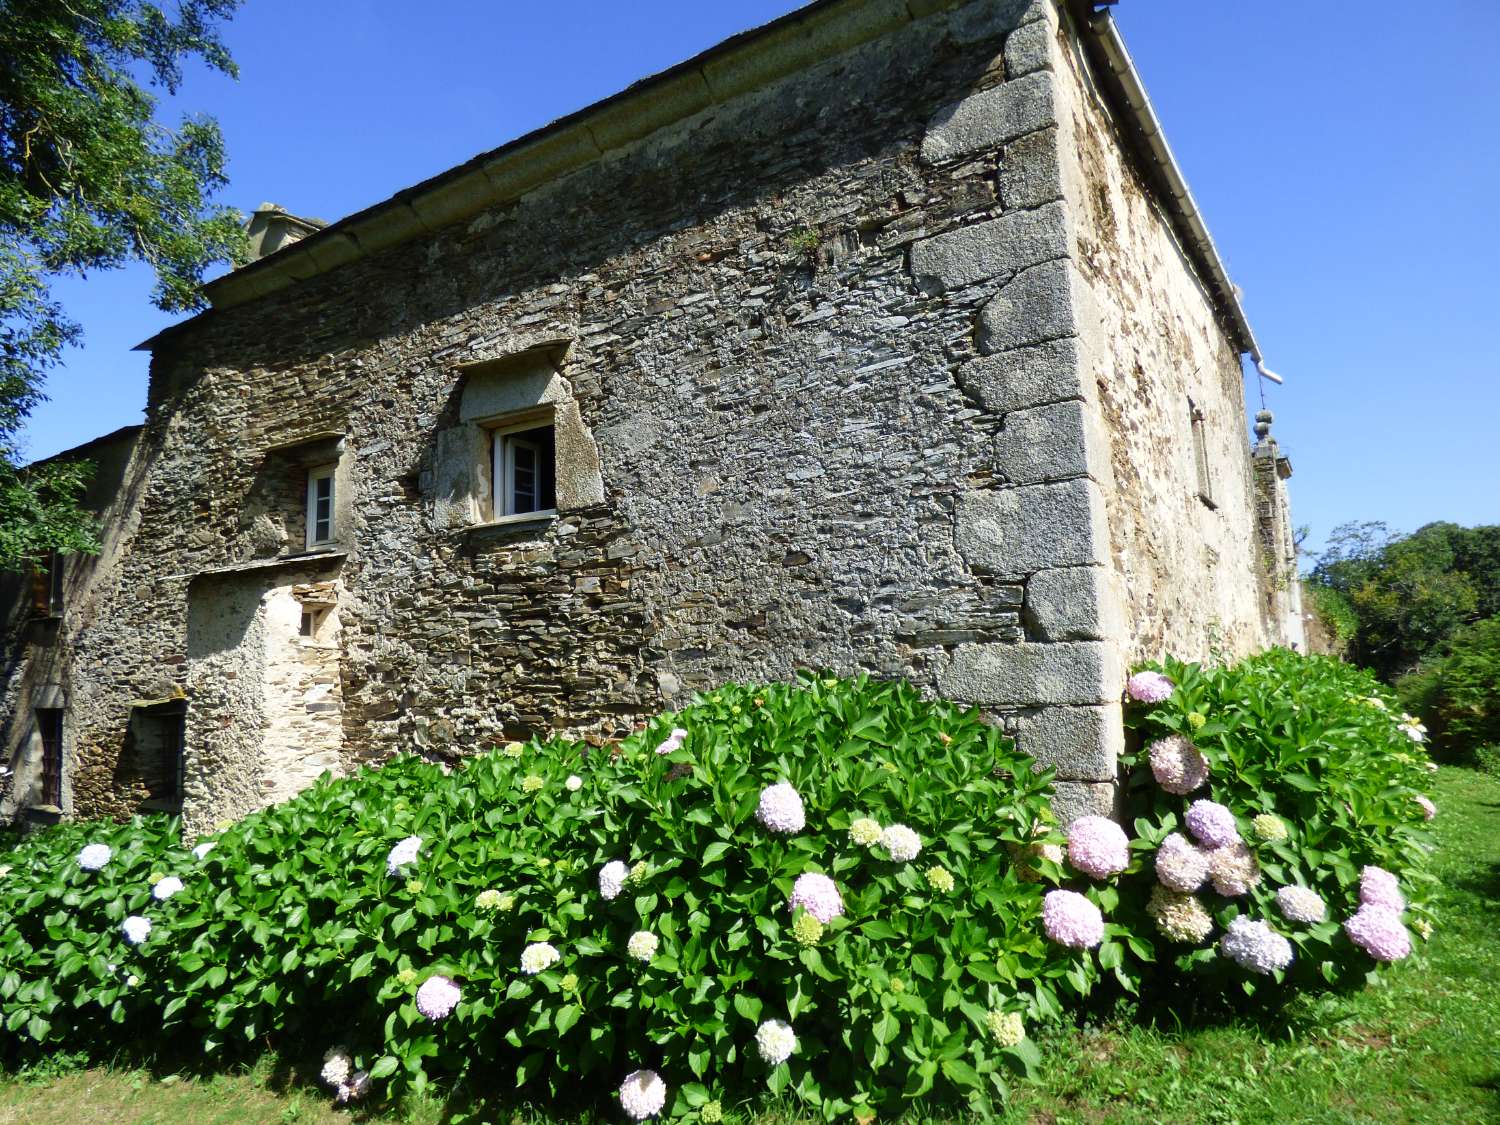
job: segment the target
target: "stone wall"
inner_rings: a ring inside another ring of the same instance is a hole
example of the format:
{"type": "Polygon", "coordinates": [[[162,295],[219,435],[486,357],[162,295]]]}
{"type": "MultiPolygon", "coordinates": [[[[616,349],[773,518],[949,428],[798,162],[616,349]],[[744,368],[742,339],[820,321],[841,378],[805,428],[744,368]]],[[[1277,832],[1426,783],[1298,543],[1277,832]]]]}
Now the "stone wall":
{"type": "MultiPolygon", "coordinates": [[[[788,678],[801,666],[910,678],[925,689],[981,704],[1062,777],[1061,813],[1111,808],[1124,655],[1202,635],[1169,614],[1203,618],[1239,605],[1206,574],[1167,605],[1153,569],[1135,596],[1120,593],[1143,566],[1139,534],[1161,504],[1152,473],[1120,474],[1146,435],[1110,436],[1109,427],[1172,428],[1102,383],[1106,347],[1151,350],[1139,324],[1095,318],[1113,277],[1137,300],[1162,251],[1155,218],[1122,197],[1132,238],[1117,247],[1113,275],[1084,252],[1105,220],[1063,185],[1082,167],[1112,186],[1131,182],[1105,131],[1089,135],[1104,155],[1085,167],[1066,153],[1082,120],[1055,11],[1047,0],[974,0],[924,17],[663,128],[509,202],[186,324],[156,341],[142,465],[148,479],[73,665],[95,685],[78,716],[77,811],[124,814],[138,795],[112,787],[129,700],[180,690],[189,697],[187,817],[194,826],[251,810],[322,757],[336,722],[344,770],[410,748],[441,760],[535,732],[613,740],[647,716],[728,679],[788,678]],[[500,520],[486,508],[485,425],[509,409],[543,410],[557,422],[557,514],[500,520]],[[337,549],[305,557],[294,467],[330,455],[338,459],[337,549]],[[315,583],[336,583],[337,624],[316,668],[288,660],[288,598],[315,583]]],[[[1191,345],[1210,357],[1227,396],[1227,345],[1190,306],[1191,345]]],[[[1248,537],[1248,466],[1220,397],[1220,457],[1243,485],[1248,537]]],[[[1213,533],[1225,554],[1244,550],[1227,526],[1213,533]]]]}
{"type": "Polygon", "coordinates": [[[1250,653],[1279,639],[1279,624],[1267,605],[1268,582],[1256,528],[1241,363],[1234,340],[1160,202],[1130,157],[1124,126],[1107,105],[1076,36],[1064,32],[1055,43],[1062,182],[1071,214],[1070,248],[1080,300],[1080,393],[1104,440],[1098,470],[1108,532],[1109,585],[1123,617],[1124,656],[1131,662],[1171,654],[1187,658],[1250,653]],[[1205,498],[1192,421],[1196,409],[1208,486],[1205,498]]]}

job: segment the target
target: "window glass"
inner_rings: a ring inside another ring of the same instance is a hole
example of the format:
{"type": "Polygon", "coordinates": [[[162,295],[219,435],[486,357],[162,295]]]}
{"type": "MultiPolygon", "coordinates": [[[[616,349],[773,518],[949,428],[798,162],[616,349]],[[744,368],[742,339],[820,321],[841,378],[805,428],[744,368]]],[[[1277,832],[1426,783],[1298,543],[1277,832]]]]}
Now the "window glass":
{"type": "Polygon", "coordinates": [[[497,516],[550,511],[556,508],[555,463],[555,432],[551,424],[518,431],[496,432],[494,477],[496,488],[494,508],[497,516]]]}
{"type": "Polygon", "coordinates": [[[334,538],[334,466],[327,466],[309,472],[307,526],[307,543],[309,547],[332,542],[334,538]]]}

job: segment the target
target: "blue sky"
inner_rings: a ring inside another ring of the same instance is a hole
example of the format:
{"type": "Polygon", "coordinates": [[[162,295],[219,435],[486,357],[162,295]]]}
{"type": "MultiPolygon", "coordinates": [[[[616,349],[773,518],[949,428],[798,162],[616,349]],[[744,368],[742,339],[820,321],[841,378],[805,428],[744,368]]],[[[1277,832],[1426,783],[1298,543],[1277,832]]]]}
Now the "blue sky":
{"type": "MultiPolygon", "coordinates": [[[[1121,0],[1115,14],[1258,335],[1268,364],[1286,377],[1286,386],[1266,388],[1278,435],[1294,463],[1293,518],[1311,528],[1313,544],[1346,519],[1379,519],[1405,531],[1437,518],[1468,524],[1500,522],[1495,430],[1500,426],[1500,288],[1491,277],[1500,237],[1494,198],[1500,178],[1500,74],[1489,43],[1489,5],[1463,0],[1425,6],[1417,19],[1410,3],[1306,4],[1297,0],[1211,4],[1196,0],[1121,0]]],[[[548,4],[444,2],[415,7],[390,0],[249,0],[225,36],[242,70],[239,81],[193,73],[178,104],[218,116],[227,137],[232,184],[223,199],[247,212],[268,199],[301,214],[337,219],[797,6],[792,0],[552,0],[548,4]]],[[[134,268],[59,284],[57,291],[86,333],[29,426],[29,452],[42,457],[141,418],[147,357],[130,349],[174,319],[149,306],[150,274],[134,268]]]]}

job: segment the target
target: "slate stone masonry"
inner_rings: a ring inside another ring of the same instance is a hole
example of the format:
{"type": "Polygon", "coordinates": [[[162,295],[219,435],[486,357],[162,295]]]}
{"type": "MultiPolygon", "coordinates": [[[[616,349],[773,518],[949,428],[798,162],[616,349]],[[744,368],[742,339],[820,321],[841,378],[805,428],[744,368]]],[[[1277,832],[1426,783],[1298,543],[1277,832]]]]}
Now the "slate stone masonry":
{"type": "Polygon", "coordinates": [[[77,634],[70,675],[91,685],[88,709],[75,713],[74,815],[125,814],[136,796],[112,783],[129,698],[185,689],[189,700],[189,829],[247,810],[298,746],[265,746],[267,684],[260,657],[272,593],[317,583],[336,597],[337,686],[319,684],[319,732],[338,702],[345,770],[412,747],[440,761],[533,733],[615,740],[644,718],[726,680],[786,679],[802,666],[909,678],[928,691],[979,704],[1061,777],[1056,804],[1062,817],[1112,809],[1123,666],[1120,610],[1108,579],[1108,531],[1098,483],[1108,446],[1082,384],[1075,342],[1090,298],[1077,281],[1057,146],[1059,15],[1048,0],[913,3],[896,29],[667,125],[508,202],[188,323],[155,343],[148,422],[137,455],[145,483],[111,574],[78,612],[109,626],[77,634]],[[465,499],[489,487],[462,457],[468,379],[524,353],[553,355],[554,377],[535,376],[587,458],[555,516],[490,523],[465,499]],[[299,513],[269,513],[264,468],[278,450],[338,441],[338,550],[300,558],[299,513]]]}

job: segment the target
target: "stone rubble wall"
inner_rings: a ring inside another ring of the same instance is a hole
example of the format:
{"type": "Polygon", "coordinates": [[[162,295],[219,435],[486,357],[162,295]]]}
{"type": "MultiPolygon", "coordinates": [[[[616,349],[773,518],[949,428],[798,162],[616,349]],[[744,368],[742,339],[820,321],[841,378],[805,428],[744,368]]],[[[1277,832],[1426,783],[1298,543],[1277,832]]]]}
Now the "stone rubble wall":
{"type": "Polygon", "coordinates": [[[271,590],[337,580],[338,692],[344,770],[411,748],[441,760],[537,733],[614,740],[646,717],[726,680],[786,679],[803,667],[909,678],[927,690],[980,704],[1062,777],[1056,804],[1062,817],[1111,809],[1124,656],[1133,654],[1112,519],[1135,519],[1102,427],[1119,418],[1100,403],[1086,304],[1094,295],[1064,178],[1057,13],[1049,0],[972,0],[668,127],[506,204],[242,305],[216,310],[157,343],[145,441],[149,480],[96,629],[78,637],[75,672],[99,686],[78,718],[80,814],[127,813],[130,797],[111,791],[127,699],[167,685],[188,692],[188,793],[194,824],[248,811],[265,798],[266,683],[297,691],[276,668],[271,590]],[[477,524],[484,474],[463,451],[468,373],[568,341],[537,398],[567,412],[567,434],[581,456],[554,519],[477,524]],[[273,514],[269,457],[327,434],[339,434],[339,552],[313,560],[274,560],[282,530],[293,552],[298,513],[273,514]]]}
{"type": "Polygon", "coordinates": [[[1056,42],[1057,107],[1064,193],[1071,214],[1070,251],[1081,324],[1076,343],[1080,394],[1099,448],[1089,470],[1103,501],[1107,573],[1098,578],[1121,617],[1122,656],[1130,663],[1171,654],[1188,659],[1242,655],[1281,641],[1279,622],[1268,610],[1267,570],[1257,540],[1241,356],[1157,197],[1141,177],[1075,38],[1064,32],[1056,42]],[[1204,414],[1203,432],[1215,508],[1200,499],[1189,398],[1204,414]]]}

